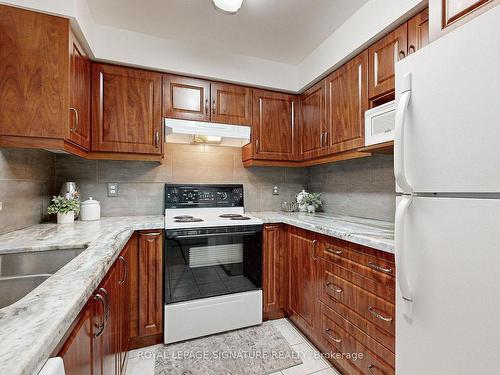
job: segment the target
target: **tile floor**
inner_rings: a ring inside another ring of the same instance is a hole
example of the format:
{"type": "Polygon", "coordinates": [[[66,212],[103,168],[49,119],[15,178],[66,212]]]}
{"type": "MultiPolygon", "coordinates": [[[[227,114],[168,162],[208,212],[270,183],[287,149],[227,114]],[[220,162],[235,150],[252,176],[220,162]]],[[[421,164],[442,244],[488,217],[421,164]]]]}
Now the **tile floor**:
{"type": "MultiPolygon", "coordinates": [[[[284,337],[296,352],[300,354],[303,362],[301,365],[295,366],[270,375],[340,375],[337,371],[333,369],[329,362],[319,356],[317,349],[297,330],[289,320],[285,319],[273,320],[273,323],[280,331],[284,337]]],[[[154,355],[156,347],[151,347],[134,350],[129,352],[129,356],[126,375],[154,375],[154,355]]]]}

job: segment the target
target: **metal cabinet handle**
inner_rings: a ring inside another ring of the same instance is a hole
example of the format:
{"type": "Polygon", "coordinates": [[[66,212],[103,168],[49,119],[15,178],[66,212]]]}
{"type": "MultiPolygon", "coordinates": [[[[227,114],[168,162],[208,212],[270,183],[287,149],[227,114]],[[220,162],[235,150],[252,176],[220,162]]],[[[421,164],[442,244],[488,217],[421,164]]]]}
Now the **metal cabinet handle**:
{"type": "Polygon", "coordinates": [[[213,99],[212,104],[212,114],[215,115],[216,113],[216,101],[217,100],[213,99]]]}
{"type": "Polygon", "coordinates": [[[406,53],[404,51],[400,50],[399,53],[399,58],[400,60],[405,58],[406,57],[406,53]]]}
{"type": "MultiPolygon", "coordinates": [[[[99,337],[102,333],[104,331],[105,323],[105,318],[103,315],[103,317],[100,324],[98,326],[98,333],[97,331],[94,335],[94,337],[99,337]]],[[[102,305],[103,309],[103,313],[105,313],[105,309],[106,310],[104,298],[100,294],[96,294],[94,297],[94,300],[98,300],[102,305]]]]}
{"type": "Polygon", "coordinates": [[[338,255],[342,254],[342,250],[331,248],[326,248],[326,251],[329,253],[333,254],[338,255]]]}
{"type": "Polygon", "coordinates": [[[388,274],[392,274],[393,271],[392,268],[385,268],[377,265],[372,262],[369,262],[368,265],[370,268],[375,270],[381,272],[388,274]]]}
{"type": "Polygon", "coordinates": [[[325,132],[325,136],[324,141],[325,147],[328,147],[329,137],[329,132],[327,132],[329,131],[325,132]]]}
{"type": "Polygon", "coordinates": [[[142,233],[139,235],[144,236],[158,236],[162,234],[158,232],[153,232],[155,233],[142,233]]]}
{"type": "Polygon", "coordinates": [[[343,292],[342,288],[341,288],[330,282],[325,283],[326,287],[336,292],[337,293],[341,293],[343,292]]]}
{"type": "Polygon", "coordinates": [[[410,54],[416,52],[416,47],[414,45],[410,45],[408,49],[409,53],[410,54]]]}
{"type": "Polygon", "coordinates": [[[390,322],[394,319],[391,317],[386,317],[375,311],[373,307],[371,306],[369,307],[368,308],[369,312],[374,316],[379,319],[385,322],[390,322]]]}
{"type": "Polygon", "coordinates": [[[99,288],[99,292],[100,292],[104,295],[105,299],[105,325],[109,320],[109,296],[107,290],[103,288],[99,288]]]}
{"type": "Polygon", "coordinates": [[[119,261],[121,261],[124,267],[124,274],[123,279],[118,282],[119,285],[123,285],[125,282],[127,278],[128,274],[128,264],[124,257],[122,256],[120,256],[119,259],[119,261]]]}
{"type": "Polygon", "coordinates": [[[209,112],[209,99],[207,99],[209,98],[205,99],[205,114],[208,118],[209,112]]]}
{"type": "Polygon", "coordinates": [[[341,343],[342,341],[342,339],[334,337],[331,333],[333,333],[333,330],[329,329],[326,329],[325,332],[326,335],[335,342],[337,343],[341,343]]]}
{"type": "Polygon", "coordinates": [[[154,138],[155,143],[155,147],[158,148],[159,148],[159,145],[160,137],[158,129],[155,133],[155,140],[154,138]]]}
{"type": "Polygon", "coordinates": [[[312,257],[315,262],[317,259],[316,252],[317,242],[318,242],[317,240],[313,240],[312,242],[313,248],[313,252],[312,257]]]}
{"type": "Polygon", "coordinates": [[[368,367],[368,371],[371,375],[375,375],[375,373],[371,370],[376,367],[372,364],[371,363],[368,367]]]}
{"type": "Polygon", "coordinates": [[[256,139],[256,152],[260,152],[260,148],[259,139],[256,139]]]}
{"type": "Polygon", "coordinates": [[[79,123],[79,115],[77,109],[76,109],[72,107],[71,106],[70,111],[74,112],[75,116],[75,121],[74,126],[69,130],[72,132],[76,131],[78,129],[79,123]]]}
{"type": "Polygon", "coordinates": [[[320,136],[320,147],[324,147],[324,143],[323,138],[324,140],[323,136],[324,138],[324,133],[321,133],[320,136]]]}

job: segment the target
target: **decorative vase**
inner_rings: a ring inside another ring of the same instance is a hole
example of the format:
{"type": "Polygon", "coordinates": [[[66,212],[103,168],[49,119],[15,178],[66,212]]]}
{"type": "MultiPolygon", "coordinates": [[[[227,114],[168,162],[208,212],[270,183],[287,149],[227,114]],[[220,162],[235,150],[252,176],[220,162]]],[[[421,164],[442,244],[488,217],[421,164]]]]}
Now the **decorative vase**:
{"type": "Polygon", "coordinates": [[[316,208],[315,207],[314,205],[308,205],[307,208],[307,212],[310,213],[315,213],[316,208]]]}
{"type": "Polygon", "coordinates": [[[60,224],[70,224],[74,222],[75,216],[74,210],[69,212],[65,213],[58,212],[57,215],[57,223],[60,224]]]}

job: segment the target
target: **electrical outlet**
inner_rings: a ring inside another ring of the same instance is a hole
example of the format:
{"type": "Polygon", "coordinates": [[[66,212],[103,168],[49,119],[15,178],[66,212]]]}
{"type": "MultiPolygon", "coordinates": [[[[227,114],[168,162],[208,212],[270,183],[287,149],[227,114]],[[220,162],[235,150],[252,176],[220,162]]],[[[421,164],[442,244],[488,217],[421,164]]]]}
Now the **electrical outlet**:
{"type": "Polygon", "coordinates": [[[112,183],[108,183],[107,186],[107,193],[108,197],[118,197],[118,183],[114,182],[112,183]]]}
{"type": "Polygon", "coordinates": [[[279,187],[277,186],[273,186],[273,195],[279,195],[279,187]]]}

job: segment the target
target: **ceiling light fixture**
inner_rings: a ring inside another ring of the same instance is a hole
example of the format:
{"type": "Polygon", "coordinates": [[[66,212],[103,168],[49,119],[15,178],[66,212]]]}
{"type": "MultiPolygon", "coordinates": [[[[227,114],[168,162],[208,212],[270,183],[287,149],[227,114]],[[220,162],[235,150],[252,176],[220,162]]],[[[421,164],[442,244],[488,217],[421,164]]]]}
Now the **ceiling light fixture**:
{"type": "Polygon", "coordinates": [[[213,0],[213,3],[217,10],[218,10],[226,14],[228,14],[232,15],[236,14],[241,7],[242,5],[243,0],[213,0]]]}

